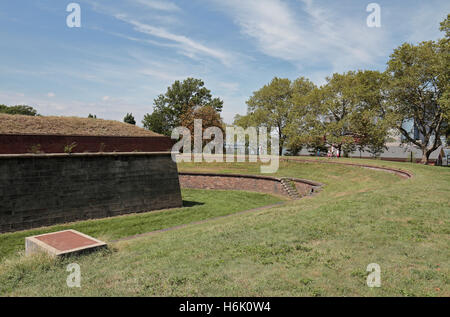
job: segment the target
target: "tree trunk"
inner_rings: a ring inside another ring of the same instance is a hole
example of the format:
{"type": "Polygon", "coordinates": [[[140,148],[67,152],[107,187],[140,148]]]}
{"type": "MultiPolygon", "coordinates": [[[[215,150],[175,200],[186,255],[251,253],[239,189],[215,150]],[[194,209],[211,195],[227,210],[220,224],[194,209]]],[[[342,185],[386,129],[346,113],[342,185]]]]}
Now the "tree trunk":
{"type": "Polygon", "coordinates": [[[429,157],[431,154],[430,150],[429,152],[426,148],[424,149],[422,149],[422,153],[423,153],[421,161],[421,164],[428,165],[429,163],[429,157]]]}
{"type": "Polygon", "coordinates": [[[282,130],[280,126],[278,127],[279,143],[279,156],[282,156],[283,152],[283,148],[285,143],[286,137],[286,136],[282,134],[282,130]]]}
{"type": "Polygon", "coordinates": [[[421,160],[421,164],[427,165],[428,163],[428,158],[426,154],[427,153],[424,153],[421,160]]]}

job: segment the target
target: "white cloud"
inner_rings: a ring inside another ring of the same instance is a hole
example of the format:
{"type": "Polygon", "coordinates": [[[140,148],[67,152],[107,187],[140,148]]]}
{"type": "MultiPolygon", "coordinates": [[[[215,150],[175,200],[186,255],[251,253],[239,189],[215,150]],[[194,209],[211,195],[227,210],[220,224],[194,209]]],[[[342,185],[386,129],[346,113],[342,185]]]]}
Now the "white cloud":
{"type": "Polygon", "coordinates": [[[102,96],[102,101],[107,101],[111,98],[108,96],[104,96],[103,98],[102,96]]]}
{"type": "Polygon", "coordinates": [[[150,0],[134,0],[135,2],[152,9],[164,11],[177,11],[181,9],[175,4],[171,2],[166,1],[150,0]]]}
{"type": "Polygon", "coordinates": [[[238,1],[232,0],[233,7],[236,9],[235,14],[243,33],[256,39],[260,48],[267,54],[276,57],[288,59],[296,59],[302,46],[302,33],[295,20],[288,6],[282,2],[265,0],[257,1],[252,0],[248,1],[238,1]]]}
{"type": "Polygon", "coordinates": [[[148,69],[143,69],[139,71],[139,73],[144,75],[171,82],[177,80],[182,80],[188,77],[189,76],[184,75],[180,75],[172,74],[166,71],[164,71],[152,69],[146,68],[148,69]]]}
{"type": "Polygon", "coordinates": [[[46,115],[52,115],[64,113],[73,109],[80,109],[84,106],[80,103],[69,101],[63,103],[46,98],[42,97],[42,95],[38,96],[26,95],[22,93],[19,93],[0,91],[0,97],[6,104],[13,105],[28,105],[33,107],[40,113],[46,115]]]}
{"type": "Polygon", "coordinates": [[[41,115],[48,116],[70,116],[87,117],[88,113],[96,114],[98,118],[122,121],[123,116],[128,112],[132,111],[137,119],[143,118],[144,114],[152,110],[149,106],[136,101],[131,98],[111,98],[99,102],[86,100],[82,101],[69,98],[59,99],[49,99],[41,96],[27,95],[12,92],[0,91],[0,99],[4,103],[10,105],[29,105],[36,109],[41,115]]]}
{"type": "Polygon", "coordinates": [[[233,93],[239,91],[240,86],[239,83],[233,82],[220,82],[218,85],[221,89],[226,91],[230,93],[233,93]]]}
{"type": "Polygon", "coordinates": [[[46,95],[51,98],[55,97],[55,93],[51,92],[50,92],[46,95]]]}
{"type": "Polygon", "coordinates": [[[178,46],[178,48],[182,50],[186,56],[195,57],[196,54],[200,54],[212,57],[218,60],[225,65],[230,65],[231,60],[231,56],[227,53],[221,50],[217,49],[210,48],[189,38],[185,36],[172,33],[163,28],[145,24],[121,14],[116,14],[115,17],[120,20],[130,24],[134,26],[135,31],[149,35],[176,43],[178,46]]]}
{"type": "MultiPolygon", "coordinates": [[[[258,49],[266,55],[290,62],[300,69],[317,66],[337,71],[341,71],[367,64],[376,62],[378,58],[386,54],[385,31],[370,29],[365,25],[365,18],[359,19],[350,14],[346,15],[341,14],[329,4],[321,7],[311,0],[302,0],[290,5],[286,1],[276,0],[230,0],[226,1],[214,0],[218,8],[231,15],[243,34],[253,39],[258,49]]],[[[365,13],[365,7],[362,6],[363,17],[365,13]]]]}
{"type": "Polygon", "coordinates": [[[228,124],[232,124],[234,120],[235,115],[238,114],[244,115],[247,114],[247,108],[246,101],[248,100],[248,96],[244,96],[224,94],[223,95],[219,94],[218,96],[224,101],[224,107],[221,115],[224,121],[228,124]]]}
{"type": "Polygon", "coordinates": [[[410,13],[407,19],[405,19],[404,27],[406,27],[409,32],[409,35],[407,39],[408,42],[418,42],[432,40],[443,37],[444,34],[439,30],[439,23],[445,19],[450,11],[450,2],[447,1],[446,8],[447,9],[437,10],[435,6],[429,4],[428,2],[422,3],[420,5],[414,12],[408,12],[410,13]]]}

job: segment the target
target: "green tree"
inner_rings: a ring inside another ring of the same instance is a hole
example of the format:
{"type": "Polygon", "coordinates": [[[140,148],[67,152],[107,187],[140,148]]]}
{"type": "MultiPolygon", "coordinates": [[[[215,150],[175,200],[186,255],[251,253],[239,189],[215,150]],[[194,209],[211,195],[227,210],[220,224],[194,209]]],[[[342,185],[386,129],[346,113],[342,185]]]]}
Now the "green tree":
{"type": "Polygon", "coordinates": [[[305,147],[313,149],[315,154],[319,149],[323,151],[323,138],[314,134],[316,120],[318,117],[318,112],[314,105],[313,99],[315,100],[318,89],[312,82],[302,77],[301,77],[294,82],[295,87],[292,99],[293,107],[288,116],[288,122],[284,130],[287,136],[287,142],[286,146],[288,150],[289,154],[296,155],[305,147]]]}
{"type": "Polygon", "coordinates": [[[223,106],[223,102],[220,98],[212,98],[211,91],[204,87],[204,83],[201,79],[188,78],[182,82],[176,81],[167,89],[166,93],[158,96],[154,101],[154,113],[145,115],[143,122],[144,127],[158,133],[169,135],[174,128],[180,125],[180,119],[183,114],[191,110],[206,106],[212,107],[216,112],[221,113],[223,106]]]}
{"type": "Polygon", "coordinates": [[[136,125],[136,122],[134,116],[133,117],[132,113],[127,113],[127,115],[125,116],[123,121],[126,123],[133,125],[136,125]]]}
{"type": "Polygon", "coordinates": [[[356,75],[355,98],[357,106],[356,112],[351,115],[351,126],[352,134],[355,138],[356,146],[361,150],[367,149],[375,158],[387,150],[386,143],[390,140],[389,133],[392,127],[392,117],[387,110],[387,104],[386,99],[388,78],[387,74],[376,71],[358,71],[356,75]]]}
{"type": "Polygon", "coordinates": [[[238,117],[236,123],[243,122],[248,125],[265,126],[270,130],[274,129],[277,131],[279,140],[279,155],[282,155],[283,146],[290,143],[287,142],[288,134],[287,134],[292,112],[296,106],[294,101],[304,95],[308,93],[315,87],[313,83],[302,77],[292,82],[292,80],[275,77],[271,82],[254,93],[247,102],[248,108],[248,115],[245,117],[238,117]]]}
{"type": "Polygon", "coordinates": [[[172,132],[172,127],[167,124],[168,120],[165,113],[161,111],[157,110],[156,110],[151,114],[145,114],[144,119],[143,118],[142,123],[145,129],[150,130],[157,133],[165,135],[170,136],[172,132]]]}
{"type": "Polygon", "coordinates": [[[334,73],[331,77],[327,77],[327,83],[316,91],[312,96],[312,101],[315,106],[317,116],[314,120],[312,133],[315,138],[324,137],[328,145],[333,146],[342,151],[350,152],[355,149],[355,140],[352,129],[352,118],[357,112],[358,103],[355,91],[357,84],[357,76],[356,72],[351,71],[343,74],[334,73]]]}
{"type": "Polygon", "coordinates": [[[450,66],[448,31],[448,16],[441,26],[442,30],[447,32],[446,38],[439,41],[428,41],[415,45],[406,43],[395,49],[389,60],[387,70],[390,75],[389,100],[390,110],[395,116],[395,124],[407,141],[422,149],[422,163],[427,164],[431,153],[441,146],[441,136],[445,135],[450,114],[450,109],[448,99],[449,94],[450,66]],[[422,136],[421,140],[416,140],[404,127],[404,122],[412,121],[422,136]]]}
{"type": "Polygon", "coordinates": [[[440,24],[440,29],[441,31],[446,33],[445,37],[446,37],[447,41],[450,37],[450,14],[448,14],[446,19],[440,24]]]}
{"type": "Polygon", "coordinates": [[[4,105],[0,105],[0,113],[4,113],[14,115],[18,115],[37,116],[38,114],[37,112],[33,107],[25,105],[8,106],[4,105]]]}
{"type": "Polygon", "coordinates": [[[450,109],[450,69],[449,65],[450,55],[450,14],[448,14],[447,17],[441,24],[440,30],[446,34],[444,38],[440,40],[440,44],[442,48],[442,52],[444,56],[444,60],[447,66],[446,67],[445,75],[444,79],[446,82],[445,90],[440,99],[440,103],[444,109],[444,117],[446,129],[445,133],[446,139],[446,146],[450,145],[450,111],[447,110],[450,109]]]}
{"type": "Polygon", "coordinates": [[[246,129],[249,127],[253,126],[254,124],[252,121],[252,117],[248,115],[242,115],[236,114],[234,118],[233,124],[234,126],[238,126],[243,128],[246,129]]]}
{"type": "Polygon", "coordinates": [[[375,107],[372,109],[365,109],[361,111],[356,115],[352,116],[351,124],[356,146],[358,147],[360,151],[366,150],[375,157],[379,157],[387,148],[386,144],[389,140],[389,131],[391,127],[389,120],[380,117],[375,107]]]}
{"type": "MultiPolygon", "coordinates": [[[[194,109],[191,109],[184,113],[180,118],[181,122],[181,126],[188,128],[190,130],[192,137],[194,134],[195,124],[195,120],[198,119],[202,120],[202,135],[204,135],[206,130],[211,127],[216,127],[220,129],[223,134],[224,130],[224,124],[220,115],[212,106],[205,106],[194,109]]],[[[203,140],[202,146],[204,146],[212,140],[203,140]]],[[[192,138],[192,148],[194,145],[194,141],[192,138]]]]}
{"type": "Polygon", "coordinates": [[[313,150],[315,154],[319,148],[322,152],[326,146],[334,146],[346,154],[355,150],[357,146],[362,150],[367,147],[381,149],[386,143],[389,127],[385,107],[385,95],[386,75],[376,71],[352,71],[342,74],[333,74],[322,87],[313,89],[307,93],[301,94],[294,98],[296,106],[291,113],[290,123],[287,129],[288,133],[289,143],[300,148],[302,144],[313,150]]]}
{"type": "MultiPolygon", "coordinates": [[[[233,126],[236,127],[240,127],[244,129],[246,129],[250,127],[254,127],[257,125],[253,120],[253,119],[251,115],[241,115],[237,114],[234,118],[233,126]]],[[[246,152],[247,154],[250,144],[250,139],[249,135],[245,135],[245,146],[246,152]]]]}

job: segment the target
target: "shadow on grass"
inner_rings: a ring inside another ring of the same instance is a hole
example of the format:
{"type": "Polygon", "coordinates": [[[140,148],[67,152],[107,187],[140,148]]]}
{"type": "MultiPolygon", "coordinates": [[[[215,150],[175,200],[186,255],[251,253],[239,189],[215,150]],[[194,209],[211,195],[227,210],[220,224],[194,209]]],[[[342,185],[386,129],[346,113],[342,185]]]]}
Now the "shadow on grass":
{"type": "Polygon", "coordinates": [[[201,202],[189,201],[183,200],[183,207],[192,207],[201,205],[205,205],[206,204],[201,202]]]}

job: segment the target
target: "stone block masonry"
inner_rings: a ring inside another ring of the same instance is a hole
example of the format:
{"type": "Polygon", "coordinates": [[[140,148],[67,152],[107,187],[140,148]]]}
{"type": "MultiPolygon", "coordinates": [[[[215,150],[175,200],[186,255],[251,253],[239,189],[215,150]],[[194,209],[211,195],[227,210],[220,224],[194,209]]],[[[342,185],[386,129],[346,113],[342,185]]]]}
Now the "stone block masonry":
{"type": "Polygon", "coordinates": [[[0,233],[29,229],[81,220],[103,218],[126,214],[181,207],[182,201],[177,166],[172,160],[170,153],[97,153],[93,154],[0,155],[0,233]]]}

